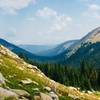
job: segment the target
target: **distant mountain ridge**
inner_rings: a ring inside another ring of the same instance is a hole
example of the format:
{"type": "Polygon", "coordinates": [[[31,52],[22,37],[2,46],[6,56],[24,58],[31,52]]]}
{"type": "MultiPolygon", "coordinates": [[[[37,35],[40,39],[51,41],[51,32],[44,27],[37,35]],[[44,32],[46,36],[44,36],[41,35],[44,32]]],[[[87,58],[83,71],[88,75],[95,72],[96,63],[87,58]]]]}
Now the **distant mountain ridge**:
{"type": "Polygon", "coordinates": [[[79,41],[77,40],[70,40],[68,41],[67,41],[58,45],[51,49],[49,49],[45,51],[41,52],[41,54],[39,55],[46,56],[50,57],[58,55],[63,52],[67,50],[70,46],[79,41]]]}
{"type": "Polygon", "coordinates": [[[95,29],[90,32],[76,43],[77,44],[74,44],[69,48],[70,54],[69,53],[66,55],[71,56],[71,52],[74,53],[76,53],[74,52],[83,45],[83,44],[91,42],[92,43],[100,42],[100,27],[99,27],[95,29]],[[75,50],[75,51],[74,51],[74,50],[75,50]]]}
{"type": "MultiPolygon", "coordinates": [[[[0,44],[11,50],[13,52],[19,55],[20,55],[24,56],[33,61],[41,62],[45,62],[50,59],[54,56],[59,54],[66,50],[69,46],[70,48],[70,44],[71,45],[78,40],[73,40],[65,42],[55,47],[56,48],[50,47],[46,47],[48,48],[52,48],[54,49],[50,49],[46,51],[44,51],[45,53],[44,55],[43,52],[41,52],[38,54],[34,54],[28,51],[27,50],[20,47],[11,43],[10,43],[7,41],[3,39],[0,39],[0,44]],[[49,52],[50,56],[48,56],[47,51],[49,52]],[[64,48],[61,48],[62,47],[64,48]],[[63,51],[60,51],[61,50],[63,51]]],[[[39,45],[38,49],[40,47],[39,45]]],[[[35,50],[37,49],[35,48],[34,48],[35,50]]]]}
{"type": "Polygon", "coordinates": [[[54,47],[56,46],[54,45],[36,45],[24,44],[20,44],[22,45],[17,45],[20,47],[28,51],[29,52],[30,52],[37,55],[41,55],[41,52],[43,52],[53,48],[54,47]]]}
{"type": "Polygon", "coordinates": [[[77,42],[71,46],[65,51],[58,55],[52,58],[51,62],[55,63],[59,63],[66,64],[74,66],[79,66],[79,62],[80,63],[82,59],[85,59],[90,62],[94,65],[99,67],[100,65],[100,60],[99,62],[100,56],[100,27],[99,27],[95,29],[90,32],[84,37],[77,42]]]}
{"type": "Polygon", "coordinates": [[[34,61],[38,58],[39,60],[39,56],[37,56],[19,47],[11,43],[10,43],[7,41],[3,39],[0,39],[0,44],[4,46],[10,50],[18,55],[24,56],[31,60],[35,60],[34,61]]]}
{"type": "Polygon", "coordinates": [[[75,66],[79,66],[80,63],[82,59],[85,59],[92,63],[93,65],[98,67],[99,65],[100,67],[100,60],[99,62],[100,56],[100,27],[99,27],[95,29],[90,32],[85,36],[82,39],[78,40],[71,41],[63,43],[59,45],[53,49],[50,49],[50,51],[47,51],[44,55],[40,56],[42,55],[36,55],[29,52],[10,43],[2,39],[0,39],[0,44],[1,44],[8,48],[15,53],[19,55],[20,54],[24,54],[25,56],[26,57],[32,60],[33,61],[35,61],[43,63],[57,63],[70,65],[75,66]],[[47,55],[49,54],[50,56],[47,55]]]}
{"type": "Polygon", "coordinates": [[[99,62],[100,56],[100,27],[99,27],[95,29],[90,32],[85,36],[77,42],[68,47],[66,50],[57,55],[48,57],[44,57],[44,60],[42,61],[52,63],[62,64],[66,64],[72,66],[77,66],[75,67],[79,66],[80,62],[84,59],[86,60],[95,66],[98,67],[100,66],[100,60],[99,62]]]}
{"type": "Polygon", "coordinates": [[[91,42],[92,43],[100,42],[100,27],[99,27],[95,29],[90,32],[76,43],[72,45],[69,49],[74,49],[72,48],[80,47],[82,44],[91,42]]]}

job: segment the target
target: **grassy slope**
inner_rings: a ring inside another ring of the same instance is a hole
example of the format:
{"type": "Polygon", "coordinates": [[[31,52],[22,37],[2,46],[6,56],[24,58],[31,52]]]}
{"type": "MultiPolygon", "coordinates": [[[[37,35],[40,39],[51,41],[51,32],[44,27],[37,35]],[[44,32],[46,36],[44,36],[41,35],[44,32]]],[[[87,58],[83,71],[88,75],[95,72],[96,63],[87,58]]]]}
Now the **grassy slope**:
{"type": "MultiPolygon", "coordinates": [[[[58,94],[62,94],[62,95],[67,97],[68,94],[70,94],[74,96],[77,96],[84,99],[89,100],[98,100],[98,97],[93,94],[91,95],[83,93],[81,93],[81,92],[77,90],[73,90],[68,87],[65,86],[53,81],[54,80],[51,80],[45,76],[42,72],[35,67],[31,68],[29,64],[25,63],[24,61],[8,50],[2,46],[0,46],[0,71],[4,76],[6,78],[6,82],[7,84],[10,88],[23,89],[27,91],[28,91],[32,96],[35,91],[34,88],[40,88],[38,89],[42,92],[46,92],[43,89],[44,86],[48,86],[52,88],[56,88],[58,94]],[[27,85],[23,84],[20,84],[21,80],[23,80],[27,79],[27,78],[37,82],[40,85],[31,84],[27,85]]],[[[62,97],[61,99],[63,100],[67,100],[62,97]]]]}

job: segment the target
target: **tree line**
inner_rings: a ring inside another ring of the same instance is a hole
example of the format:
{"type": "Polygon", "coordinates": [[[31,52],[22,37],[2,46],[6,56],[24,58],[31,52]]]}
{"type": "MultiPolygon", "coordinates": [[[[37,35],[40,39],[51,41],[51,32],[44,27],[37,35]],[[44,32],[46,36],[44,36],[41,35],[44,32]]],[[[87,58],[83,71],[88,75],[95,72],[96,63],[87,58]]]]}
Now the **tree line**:
{"type": "Polygon", "coordinates": [[[22,54],[18,55],[22,58],[27,62],[31,64],[35,65],[47,76],[54,80],[67,86],[81,87],[79,88],[82,90],[100,90],[100,68],[97,68],[90,63],[87,63],[89,62],[84,60],[84,58],[80,63],[80,67],[73,67],[69,65],[56,64],[44,63],[46,64],[34,62],[30,60],[22,54]]]}

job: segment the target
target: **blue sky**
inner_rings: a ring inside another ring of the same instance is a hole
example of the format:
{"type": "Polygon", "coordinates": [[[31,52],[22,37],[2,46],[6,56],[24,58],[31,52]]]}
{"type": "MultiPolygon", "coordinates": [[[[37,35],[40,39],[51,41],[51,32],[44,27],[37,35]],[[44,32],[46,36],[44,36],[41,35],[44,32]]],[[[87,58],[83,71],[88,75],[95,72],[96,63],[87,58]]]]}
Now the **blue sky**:
{"type": "Polygon", "coordinates": [[[65,41],[74,39],[78,39],[82,37],[88,33],[88,32],[97,27],[100,26],[100,0],[0,0],[0,37],[5,39],[15,44],[57,44],[65,41]]]}

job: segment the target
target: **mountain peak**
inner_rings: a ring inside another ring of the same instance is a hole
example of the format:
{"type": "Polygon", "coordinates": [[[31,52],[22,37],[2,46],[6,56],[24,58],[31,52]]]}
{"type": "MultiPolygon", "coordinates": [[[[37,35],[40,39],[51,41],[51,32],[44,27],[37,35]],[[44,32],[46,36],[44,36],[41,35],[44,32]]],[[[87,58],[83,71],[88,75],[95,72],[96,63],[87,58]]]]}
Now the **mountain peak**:
{"type": "Polygon", "coordinates": [[[81,39],[80,38],[79,42],[75,42],[77,43],[73,45],[69,48],[70,53],[69,51],[66,55],[69,57],[77,51],[83,44],[88,43],[93,43],[100,42],[100,27],[98,27],[96,28],[90,32],[85,36],[81,39]]]}
{"type": "Polygon", "coordinates": [[[96,28],[89,33],[91,35],[97,36],[95,35],[100,34],[100,27],[98,27],[96,28]]]}
{"type": "Polygon", "coordinates": [[[88,34],[85,38],[87,39],[85,39],[87,43],[88,42],[95,43],[95,42],[99,42],[100,40],[100,27],[97,27],[97,28],[93,30],[89,33],[88,34]]]}

